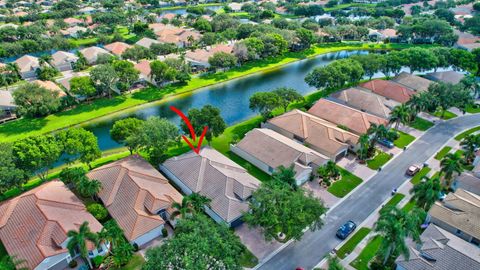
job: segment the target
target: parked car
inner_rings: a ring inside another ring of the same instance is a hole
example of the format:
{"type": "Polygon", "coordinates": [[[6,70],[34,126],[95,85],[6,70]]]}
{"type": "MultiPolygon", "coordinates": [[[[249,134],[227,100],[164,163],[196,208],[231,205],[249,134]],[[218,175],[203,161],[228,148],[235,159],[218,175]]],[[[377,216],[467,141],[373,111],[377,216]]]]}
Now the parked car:
{"type": "Polygon", "coordinates": [[[349,220],[344,224],[337,230],[336,236],[341,239],[345,239],[356,229],[356,225],[353,221],[349,220]]]}
{"type": "Polygon", "coordinates": [[[420,166],[416,165],[412,165],[407,169],[406,174],[409,176],[413,176],[420,171],[420,166]]]}
{"type": "Polygon", "coordinates": [[[394,147],[393,141],[392,143],[390,140],[384,138],[379,140],[378,141],[379,144],[384,146],[390,149],[394,147]]]}

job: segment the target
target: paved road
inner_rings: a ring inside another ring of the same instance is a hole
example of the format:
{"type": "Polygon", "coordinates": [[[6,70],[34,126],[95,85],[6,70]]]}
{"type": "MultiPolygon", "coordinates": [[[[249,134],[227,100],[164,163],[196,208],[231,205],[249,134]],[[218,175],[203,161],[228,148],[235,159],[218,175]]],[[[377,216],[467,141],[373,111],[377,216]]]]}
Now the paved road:
{"type": "Polygon", "coordinates": [[[333,209],[324,219],[325,223],[321,230],[313,232],[307,231],[301,241],[293,242],[260,267],[261,270],[293,270],[298,266],[311,270],[326,255],[339,244],[340,240],[336,239],[335,235],[336,229],[347,220],[352,220],[358,224],[362,223],[365,219],[389,197],[392,189],[399,186],[408,179],[405,175],[405,171],[410,164],[422,164],[433,155],[450,139],[456,134],[466,129],[480,125],[480,113],[456,118],[440,123],[428,131],[405,151],[389,163],[382,170],[333,209]]]}

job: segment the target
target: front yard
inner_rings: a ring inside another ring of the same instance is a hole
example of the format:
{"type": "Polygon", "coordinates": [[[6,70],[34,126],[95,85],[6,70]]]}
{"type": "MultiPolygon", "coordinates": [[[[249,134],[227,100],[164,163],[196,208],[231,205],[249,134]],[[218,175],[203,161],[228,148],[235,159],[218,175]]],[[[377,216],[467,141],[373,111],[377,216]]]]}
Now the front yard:
{"type": "Polygon", "coordinates": [[[381,236],[377,235],[367,244],[360,254],[355,260],[350,263],[350,265],[358,270],[369,270],[368,264],[375,256],[379,248],[382,241],[382,240],[381,236]]]}
{"type": "Polygon", "coordinates": [[[338,167],[340,171],[341,176],[340,180],[334,182],[327,190],[329,192],[337,197],[341,198],[345,196],[362,182],[362,179],[348,171],[340,167],[338,167]]]}
{"type": "Polygon", "coordinates": [[[383,209],[384,207],[391,206],[396,206],[405,196],[405,195],[400,193],[396,193],[382,208],[383,209]]]}
{"type": "Polygon", "coordinates": [[[421,179],[428,174],[431,170],[431,168],[429,167],[424,167],[416,174],[415,175],[410,181],[413,185],[420,183],[421,179]]]}
{"type": "Polygon", "coordinates": [[[425,131],[434,126],[435,125],[431,122],[427,120],[417,116],[412,122],[408,124],[411,127],[421,131],[425,131]]]}
{"type": "Polygon", "coordinates": [[[396,130],[396,131],[399,136],[394,142],[393,142],[395,146],[399,148],[403,148],[407,146],[415,140],[415,137],[409,134],[405,133],[401,131],[396,130]]]}
{"type": "Polygon", "coordinates": [[[434,112],[432,115],[442,119],[444,120],[448,120],[456,117],[458,116],[456,114],[452,112],[447,110],[447,112],[446,110],[443,114],[443,116],[441,111],[434,112]]]}
{"type": "Polygon", "coordinates": [[[380,168],[389,161],[392,157],[390,154],[384,152],[378,151],[378,152],[374,158],[369,160],[367,160],[367,167],[373,170],[377,170],[380,168]]]}

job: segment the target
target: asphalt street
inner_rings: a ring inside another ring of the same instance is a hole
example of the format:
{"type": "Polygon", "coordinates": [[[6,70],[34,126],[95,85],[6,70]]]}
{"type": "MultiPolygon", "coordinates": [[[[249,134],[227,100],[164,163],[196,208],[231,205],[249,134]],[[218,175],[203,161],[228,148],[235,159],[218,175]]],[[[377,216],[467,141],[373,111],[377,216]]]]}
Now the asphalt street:
{"type": "Polygon", "coordinates": [[[336,230],[346,221],[351,220],[358,224],[362,222],[389,197],[392,189],[398,187],[409,179],[404,173],[410,164],[422,164],[439,150],[446,142],[457,134],[467,129],[480,125],[480,114],[458,117],[438,124],[429,130],[402,153],[388,164],[378,173],[367,182],[357,189],[346,199],[329,212],[324,219],[324,225],[320,231],[307,231],[301,240],[290,244],[258,268],[262,270],[294,270],[297,266],[306,269],[311,269],[316,265],[341,242],[335,235],[336,230]]]}

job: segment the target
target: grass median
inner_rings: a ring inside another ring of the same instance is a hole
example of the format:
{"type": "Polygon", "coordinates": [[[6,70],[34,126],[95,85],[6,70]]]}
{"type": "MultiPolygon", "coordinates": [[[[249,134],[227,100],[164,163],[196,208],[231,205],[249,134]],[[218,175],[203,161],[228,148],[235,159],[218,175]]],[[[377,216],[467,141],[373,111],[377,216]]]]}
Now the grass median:
{"type": "Polygon", "coordinates": [[[371,228],[362,227],[345,243],[340,247],[336,253],[339,258],[343,259],[350,254],[361,241],[371,232],[371,228]]]}
{"type": "Polygon", "coordinates": [[[410,182],[414,185],[419,184],[422,179],[425,176],[431,171],[431,168],[429,167],[423,167],[415,176],[411,178],[410,182]]]}
{"type": "Polygon", "coordinates": [[[377,235],[367,244],[360,254],[355,260],[350,263],[351,266],[358,270],[369,270],[368,264],[375,256],[375,255],[379,249],[380,245],[382,241],[382,237],[378,235],[377,235]]]}
{"type": "Polygon", "coordinates": [[[448,146],[443,147],[437,154],[436,154],[434,158],[437,160],[440,160],[444,158],[442,157],[444,157],[451,151],[452,147],[448,146]]]}
{"type": "Polygon", "coordinates": [[[462,140],[469,135],[474,133],[480,131],[480,126],[478,126],[473,128],[472,128],[461,133],[455,137],[455,140],[460,141],[462,140]]]}

